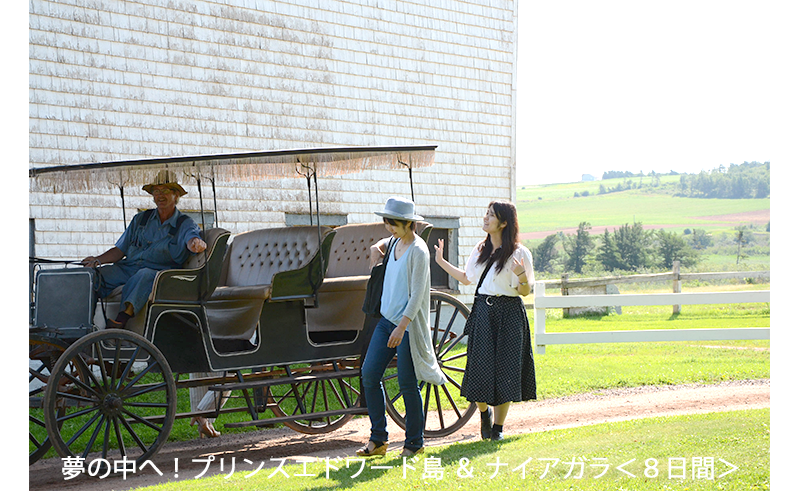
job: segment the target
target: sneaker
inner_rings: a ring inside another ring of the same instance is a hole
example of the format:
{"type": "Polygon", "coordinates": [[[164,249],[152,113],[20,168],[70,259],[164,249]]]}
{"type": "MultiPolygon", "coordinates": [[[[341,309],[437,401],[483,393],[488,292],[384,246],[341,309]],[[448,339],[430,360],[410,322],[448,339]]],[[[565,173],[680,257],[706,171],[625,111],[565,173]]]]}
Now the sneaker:
{"type": "Polygon", "coordinates": [[[502,426],[498,428],[496,424],[495,426],[492,427],[491,432],[491,439],[492,441],[496,441],[503,440],[504,436],[503,435],[502,426]]]}

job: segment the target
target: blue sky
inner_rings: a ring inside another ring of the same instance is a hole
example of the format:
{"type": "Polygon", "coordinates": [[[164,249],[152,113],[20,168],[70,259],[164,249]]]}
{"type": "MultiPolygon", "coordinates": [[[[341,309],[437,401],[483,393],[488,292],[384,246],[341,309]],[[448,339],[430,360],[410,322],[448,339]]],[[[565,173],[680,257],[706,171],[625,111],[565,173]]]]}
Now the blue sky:
{"type": "Polygon", "coordinates": [[[796,162],[796,147],[798,103],[796,69],[800,39],[789,19],[797,19],[798,9],[790,2],[696,1],[602,1],[567,0],[550,2],[520,0],[517,88],[517,185],[578,181],[584,172],[600,177],[605,170],[697,172],[744,161],[796,162]]]}

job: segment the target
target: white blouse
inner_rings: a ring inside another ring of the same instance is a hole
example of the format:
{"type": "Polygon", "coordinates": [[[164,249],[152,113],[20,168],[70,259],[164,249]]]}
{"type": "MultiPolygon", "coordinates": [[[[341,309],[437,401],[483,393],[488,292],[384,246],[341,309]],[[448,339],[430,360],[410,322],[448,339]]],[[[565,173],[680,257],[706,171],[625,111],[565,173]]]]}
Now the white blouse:
{"type": "MultiPolygon", "coordinates": [[[[487,274],[478,293],[488,295],[519,296],[517,289],[520,280],[513,272],[513,259],[515,258],[523,264],[526,274],[527,282],[532,288],[534,277],[531,252],[523,244],[518,244],[514,252],[498,274],[496,264],[492,264],[491,270],[487,274]]],[[[468,280],[472,283],[477,284],[486,267],[487,263],[477,264],[480,253],[481,241],[473,250],[468,260],[465,272],[468,280]]]]}

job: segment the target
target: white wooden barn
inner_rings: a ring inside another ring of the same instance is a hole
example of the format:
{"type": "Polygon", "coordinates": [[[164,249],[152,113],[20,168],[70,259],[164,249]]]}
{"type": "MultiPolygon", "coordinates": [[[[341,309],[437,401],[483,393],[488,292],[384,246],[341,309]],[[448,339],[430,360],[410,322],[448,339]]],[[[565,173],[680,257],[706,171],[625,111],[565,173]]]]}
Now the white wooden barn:
{"type": "MultiPolygon", "coordinates": [[[[474,244],[484,236],[480,226],[487,204],[494,199],[515,200],[515,130],[517,2],[510,0],[61,0],[29,0],[29,166],[36,167],[156,157],[332,146],[437,145],[435,164],[413,172],[416,209],[450,241],[450,259],[463,267],[474,244]]],[[[124,229],[119,191],[77,194],[30,192],[30,254],[46,258],[80,258],[109,249],[124,229]]],[[[308,198],[305,179],[288,178],[217,187],[218,225],[237,233],[253,229],[307,223],[308,198]]],[[[411,196],[407,170],[374,170],[319,180],[321,212],[329,225],[379,221],[375,214],[390,195],[411,196]]],[[[139,186],[124,190],[127,218],[152,203],[139,186]]],[[[183,211],[200,212],[196,189],[179,203],[183,211]]],[[[461,287],[462,296],[473,290],[461,287]]]]}

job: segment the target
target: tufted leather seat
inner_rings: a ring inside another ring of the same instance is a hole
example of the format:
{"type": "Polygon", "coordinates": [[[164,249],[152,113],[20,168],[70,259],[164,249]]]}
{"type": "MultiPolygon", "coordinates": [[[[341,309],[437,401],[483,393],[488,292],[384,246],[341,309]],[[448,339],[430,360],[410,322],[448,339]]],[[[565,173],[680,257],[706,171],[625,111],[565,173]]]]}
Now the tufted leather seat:
{"type": "MultiPolygon", "coordinates": [[[[319,308],[307,311],[308,332],[360,330],[364,327],[365,316],[362,309],[370,273],[369,259],[371,246],[379,241],[388,237],[389,233],[382,222],[363,224],[355,224],[338,227],[332,244],[326,276],[319,290],[319,308]]],[[[432,226],[426,222],[417,222],[416,233],[426,241],[432,226]]]]}
{"type": "MultiPolygon", "coordinates": [[[[223,270],[220,284],[231,287],[262,285],[271,285],[273,276],[278,272],[299,269],[307,264],[318,251],[318,232],[316,227],[292,227],[258,230],[240,234],[235,237],[223,270]]],[[[325,228],[322,233],[327,233],[329,229],[325,228]]]]}
{"type": "Polygon", "coordinates": [[[338,227],[332,244],[326,276],[319,290],[319,308],[308,310],[307,315],[309,332],[353,330],[359,330],[363,328],[365,317],[361,309],[363,304],[370,272],[369,261],[370,247],[380,240],[389,236],[388,231],[382,222],[364,224],[355,224],[338,227]]]}
{"type": "MultiPolygon", "coordinates": [[[[276,275],[301,269],[308,266],[317,255],[319,247],[319,232],[316,226],[286,227],[257,230],[240,234],[234,237],[226,255],[219,283],[212,295],[207,306],[207,313],[212,337],[219,339],[233,339],[246,340],[252,337],[257,327],[263,302],[275,299],[273,294],[276,287],[276,275]]],[[[323,237],[331,231],[328,227],[321,227],[323,237]]],[[[308,277],[303,277],[304,282],[308,284],[308,277]]]]}

